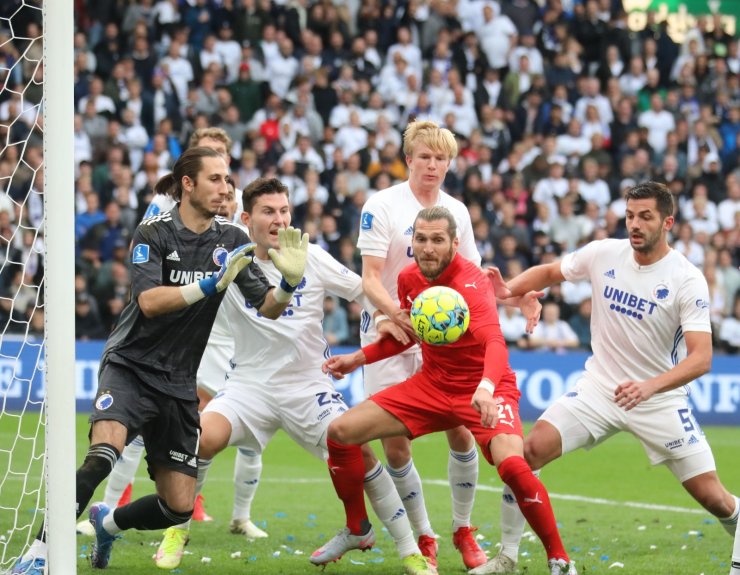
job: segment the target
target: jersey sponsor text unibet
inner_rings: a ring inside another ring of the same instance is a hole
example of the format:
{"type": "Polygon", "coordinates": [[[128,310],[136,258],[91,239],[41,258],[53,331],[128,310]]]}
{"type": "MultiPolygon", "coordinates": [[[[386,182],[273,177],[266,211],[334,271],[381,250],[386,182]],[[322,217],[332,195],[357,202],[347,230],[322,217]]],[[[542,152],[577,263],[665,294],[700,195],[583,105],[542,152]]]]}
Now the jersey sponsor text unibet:
{"type": "MultiPolygon", "coordinates": [[[[566,279],[572,281],[586,279],[591,282],[593,295],[592,340],[593,355],[587,360],[585,376],[612,395],[616,386],[627,381],[644,381],[669,370],[686,356],[685,332],[711,332],[708,303],[709,297],[707,283],[700,271],[675,249],[657,262],[648,266],[641,266],[635,260],[629,240],[607,239],[593,242],[563,258],[560,268],[566,279]]],[[[682,387],[656,396],[655,400],[667,395],[687,394],[686,388],[682,387]]]]}

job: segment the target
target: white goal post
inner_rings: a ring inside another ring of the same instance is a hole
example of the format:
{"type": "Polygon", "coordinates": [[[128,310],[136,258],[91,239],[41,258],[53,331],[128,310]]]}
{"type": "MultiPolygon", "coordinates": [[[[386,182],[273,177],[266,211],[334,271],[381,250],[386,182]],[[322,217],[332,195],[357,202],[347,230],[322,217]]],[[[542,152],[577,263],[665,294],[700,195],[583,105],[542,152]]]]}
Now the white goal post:
{"type": "Polygon", "coordinates": [[[75,360],[74,275],[75,270],[74,231],[74,166],[73,117],[74,109],[73,86],[73,0],[44,0],[43,5],[44,67],[43,107],[44,113],[44,160],[46,180],[45,207],[45,334],[46,486],[47,501],[46,510],[48,554],[48,574],[57,575],[76,573],[77,542],[75,528],[76,468],[75,430],[75,360]]]}

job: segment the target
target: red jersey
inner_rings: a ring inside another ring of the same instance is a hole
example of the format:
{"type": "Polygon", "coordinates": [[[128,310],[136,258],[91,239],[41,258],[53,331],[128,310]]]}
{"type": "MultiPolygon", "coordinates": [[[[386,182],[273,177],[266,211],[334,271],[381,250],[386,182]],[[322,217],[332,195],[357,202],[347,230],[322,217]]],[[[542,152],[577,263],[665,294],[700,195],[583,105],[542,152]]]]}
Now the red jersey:
{"type": "MultiPolygon", "coordinates": [[[[416,262],[402,269],[397,281],[401,309],[409,311],[416,296],[429,287],[438,285],[450,287],[462,295],[470,309],[470,322],[467,332],[455,343],[440,345],[421,343],[423,362],[421,372],[437,387],[448,392],[472,394],[484,376],[490,379],[499,391],[510,390],[518,395],[515,375],[509,364],[507,347],[501,331],[492,287],[487,277],[475,264],[456,254],[447,268],[435,281],[429,282],[422,274],[416,262]]],[[[372,344],[363,348],[368,364],[400,352],[406,347],[386,337],[380,344],[372,344]]]]}

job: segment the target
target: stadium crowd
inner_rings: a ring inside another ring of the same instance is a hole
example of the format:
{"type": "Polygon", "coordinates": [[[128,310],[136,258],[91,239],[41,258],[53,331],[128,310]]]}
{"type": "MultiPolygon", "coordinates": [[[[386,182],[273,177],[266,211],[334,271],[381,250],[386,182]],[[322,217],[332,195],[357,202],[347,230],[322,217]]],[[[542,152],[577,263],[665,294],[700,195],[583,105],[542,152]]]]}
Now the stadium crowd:
{"type": "MultiPolygon", "coordinates": [[[[232,140],[231,169],[240,189],[259,175],[279,177],[290,189],[295,224],[350,269],[361,271],[356,245],[361,207],[370,195],[408,177],[400,137],[410,118],[432,119],[456,133],[460,150],[447,175],[444,189],[467,203],[483,264],[497,265],[508,279],[532,265],[546,263],[594,238],[625,237],[623,190],[650,179],[667,183],[679,206],[671,244],[702,270],[709,284],[716,348],[734,353],[740,345],[740,58],[737,34],[729,34],[723,16],[701,17],[679,44],[668,35],[667,24],[649,12],[644,30],[631,31],[620,0],[75,0],[74,54],[77,336],[82,339],[106,338],[128,298],[128,248],[131,234],[151,201],[154,183],[173,166],[195,128],[221,126],[232,140]]],[[[1,92],[0,129],[31,145],[22,151],[9,146],[0,163],[0,235],[10,244],[6,259],[30,263],[3,269],[0,314],[30,314],[41,265],[34,221],[40,217],[43,180],[33,106],[41,95],[31,80],[37,68],[11,66],[30,50],[38,49],[39,22],[31,20],[0,51],[7,78],[19,90],[1,92]]],[[[531,337],[524,334],[525,321],[516,309],[501,309],[501,323],[507,342],[525,349],[589,348],[590,285],[566,282],[549,290],[541,324],[531,337]]],[[[325,327],[330,344],[358,344],[360,309],[327,300],[325,327]]],[[[26,330],[22,317],[8,324],[26,330]]]]}

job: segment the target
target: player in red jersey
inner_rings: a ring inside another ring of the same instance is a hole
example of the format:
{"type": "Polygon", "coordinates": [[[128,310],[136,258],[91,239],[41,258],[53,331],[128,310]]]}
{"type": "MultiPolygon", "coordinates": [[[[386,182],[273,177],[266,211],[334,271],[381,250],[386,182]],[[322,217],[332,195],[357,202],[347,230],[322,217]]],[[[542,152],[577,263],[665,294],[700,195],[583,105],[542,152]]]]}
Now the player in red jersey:
{"type": "MultiPolygon", "coordinates": [[[[525,517],[544,545],[551,575],[577,575],[576,570],[562,544],[546,489],[524,460],[522,430],[518,412],[519,393],[499,324],[495,301],[489,280],[477,266],[456,254],[458,242],[454,217],[446,208],[436,206],[419,211],[414,224],[412,245],[415,262],[403,269],[398,278],[398,292],[402,308],[408,311],[414,298],[429,286],[442,285],[455,289],[465,298],[470,310],[470,324],[467,332],[455,343],[437,347],[421,342],[423,360],[421,370],[403,382],[383,390],[334,420],[328,429],[330,468],[341,466],[341,461],[332,462],[332,448],[338,444],[360,444],[385,437],[404,436],[411,438],[464,425],[471,431],[489,463],[496,466],[502,479],[513,491],[525,517]]],[[[334,356],[324,363],[324,370],[337,378],[365,364],[381,360],[401,352],[411,346],[386,337],[351,354],[334,356]]],[[[353,488],[361,492],[363,483],[357,482],[353,488]]]]}

